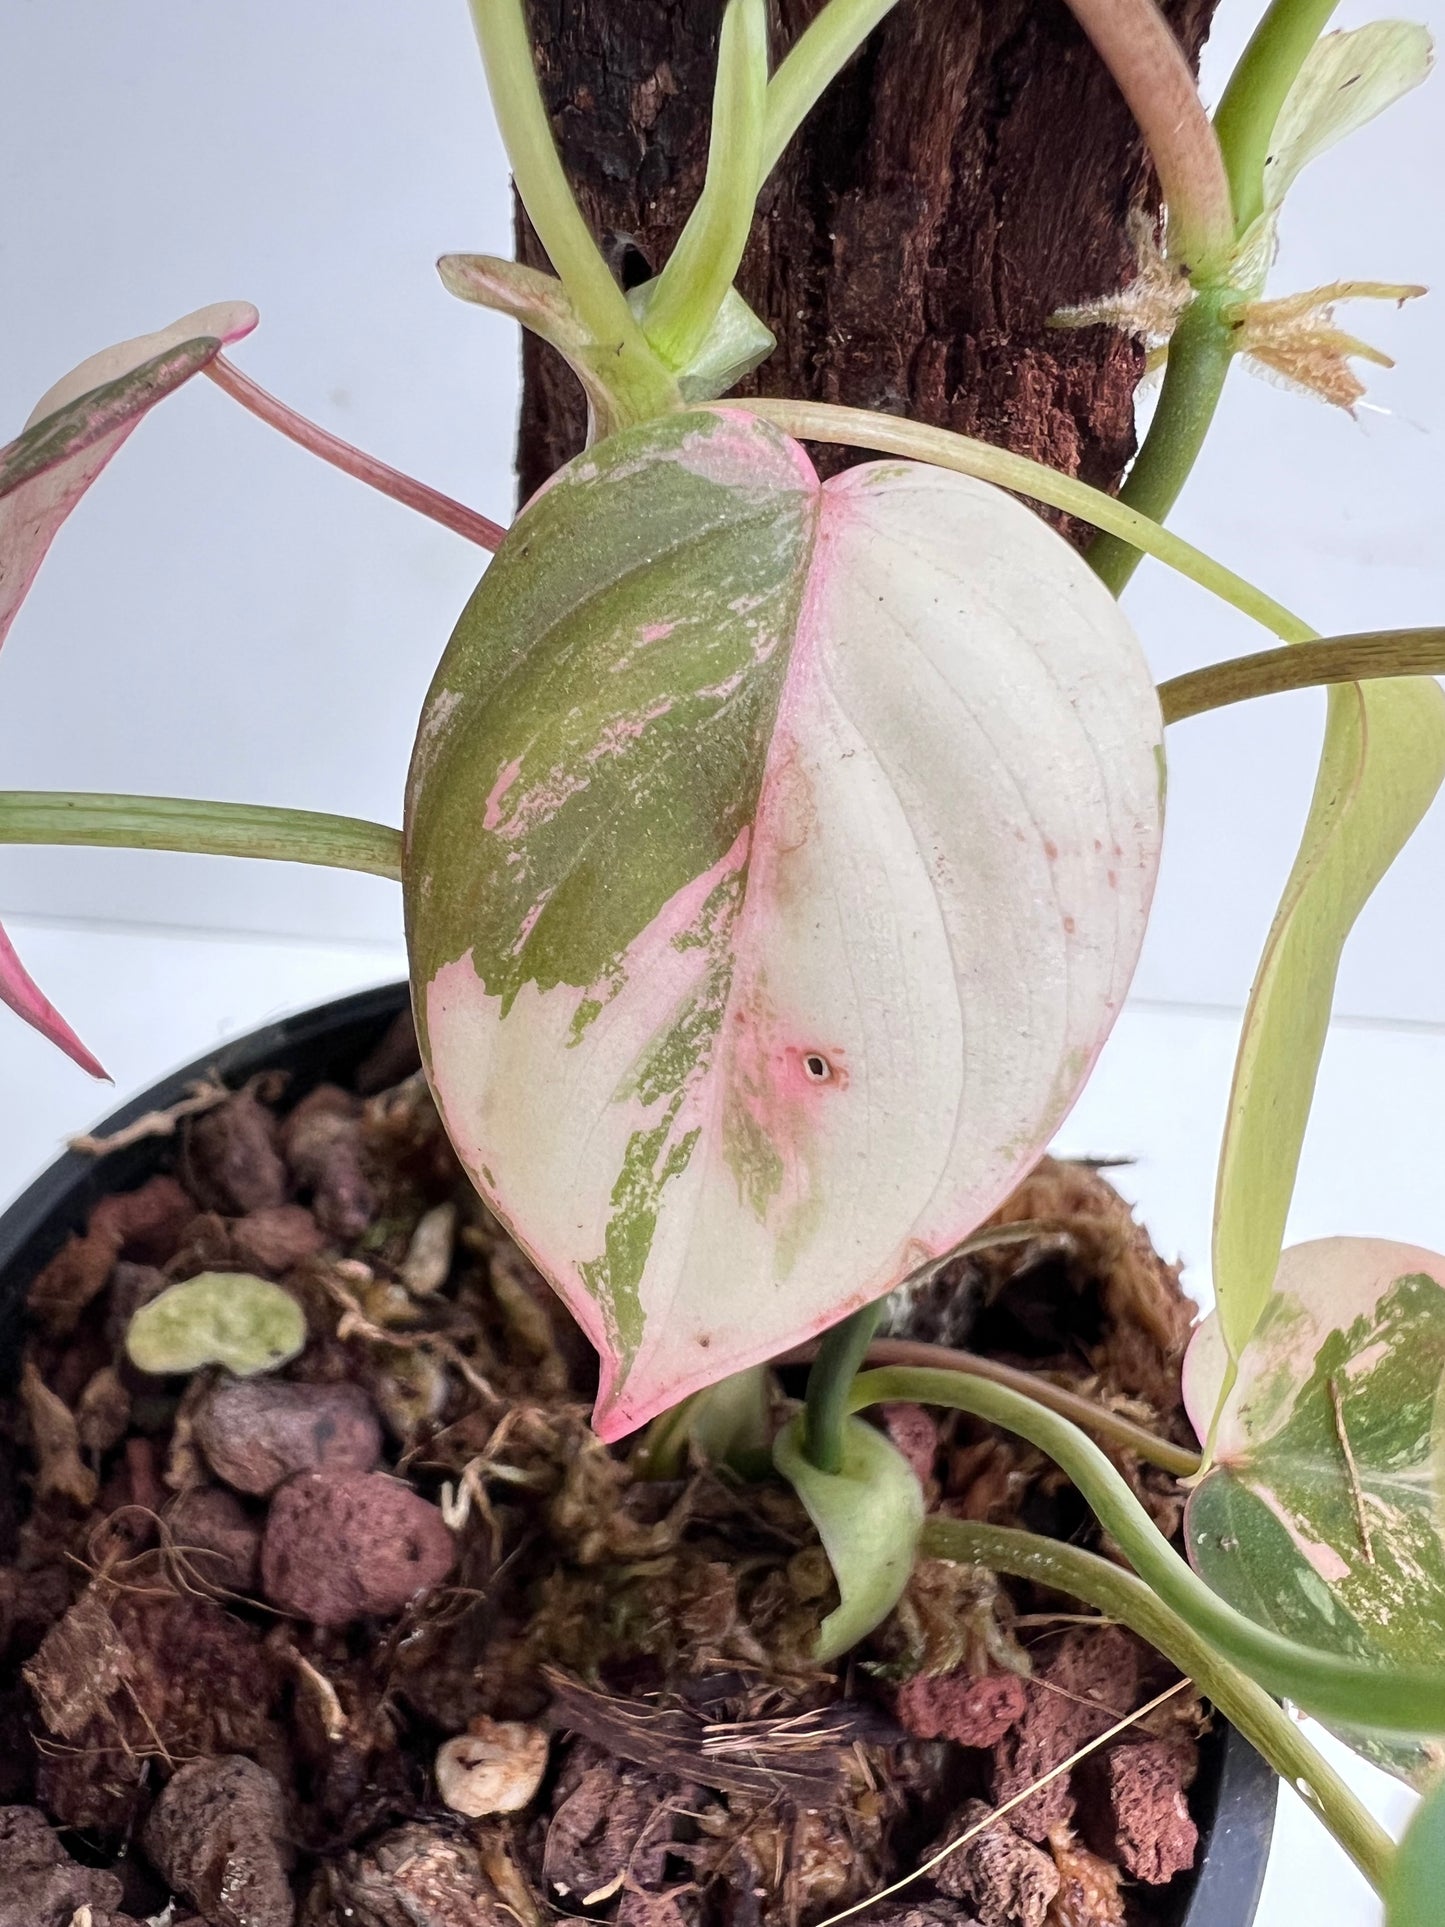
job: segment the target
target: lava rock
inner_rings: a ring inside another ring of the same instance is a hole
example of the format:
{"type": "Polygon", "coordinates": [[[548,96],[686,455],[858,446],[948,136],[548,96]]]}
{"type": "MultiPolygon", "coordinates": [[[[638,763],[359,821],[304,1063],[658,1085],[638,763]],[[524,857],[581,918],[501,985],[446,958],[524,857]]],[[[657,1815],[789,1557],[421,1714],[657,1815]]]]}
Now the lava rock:
{"type": "Polygon", "coordinates": [[[1116,1625],[1071,1627],[1027,1686],[1028,1705],[996,1747],[992,1791],[999,1804],[1036,1788],[1010,1810],[1010,1823],[1021,1835],[1042,1845],[1057,1827],[1070,1825],[1076,1812],[1073,1776],[1062,1775],[1038,1784],[1081,1746],[1102,1736],[1124,1710],[1138,1703],[1149,1668],[1158,1664],[1147,1648],[1126,1629],[1116,1625]]]}
{"type": "Polygon", "coordinates": [[[414,1596],[440,1584],[453,1569],[456,1546],[439,1510],[400,1482],[378,1473],[319,1472],[299,1475],[282,1486],[273,1498],[262,1547],[262,1580],[265,1597],[272,1604],[322,1627],[341,1627],[363,1617],[396,1615],[414,1596]]]}
{"type": "Polygon", "coordinates": [[[299,1186],[312,1193],[312,1208],[321,1227],[336,1238],[349,1241],[361,1236],[376,1215],[377,1201],[363,1166],[362,1103],[352,1094],[332,1085],[321,1085],[300,1102],[285,1121],[282,1142],[288,1164],[299,1186]]]}
{"type": "Polygon", "coordinates": [[[164,1514],[170,1545],[196,1583],[229,1593],[250,1594],[259,1585],[261,1526],[231,1493],[217,1488],[197,1488],[176,1496],[164,1514]]]}
{"type": "MultiPolygon", "coordinates": [[[[1004,1820],[995,1820],[931,1871],[932,1881],[943,1894],[972,1906],[980,1927],[1041,1927],[1061,1884],[1061,1876],[1052,1856],[1019,1835],[1004,1820]]],[[[946,1833],[952,1840],[991,1815],[992,1810],[981,1801],[968,1801],[946,1833]]]]}
{"type": "Polygon", "coordinates": [[[265,1497],[297,1472],[370,1472],[381,1455],[382,1437],[379,1419],[366,1393],[354,1384],[309,1384],[260,1378],[253,1381],[222,1383],[213,1390],[194,1416],[195,1437],[215,1474],[240,1492],[265,1497]]]}
{"type": "Polygon", "coordinates": [[[1198,1844],[1198,1831],[1187,1804],[1180,1756],[1158,1740],[1146,1740],[1113,1748],[1106,1762],[1110,1806],[1114,1815],[1115,1853],[1126,1873],[1148,1884],[1161,1885],[1193,1866],[1198,1844]]]}
{"type": "Polygon", "coordinates": [[[186,1175],[198,1198],[208,1206],[233,1216],[284,1204],[288,1194],[287,1170],[279,1151],[277,1120],[249,1087],[232,1096],[214,1110],[193,1120],[186,1135],[186,1175]]]}
{"type": "Polygon", "coordinates": [[[364,1853],[350,1853],[323,1871],[321,1900],[332,1909],[326,1917],[346,1921],[353,1927],[515,1927],[516,1912],[503,1905],[484,1872],[478,1850],[467,1839],[417,1824],[400,1827],[376,1840],[364,1853]]]}
{"type": "Polygon", "coordinates": [[[283,1792],[273,1775],[243,1755],[194,1760],[181,1768],[162,1792],[144,1827],[143,1847],[156,1868],[179,1894],[196,1906],[213,1927],[293,1927],[295,1908],[288,1872],[292,1860],[283,1792]]]}
{"type": "Polygon", "coordinates": [[[255,1210],[230,1222],[228,1229],[234,1261],[247,1269],[270,1275],[279,1276],[320,1252],[327,1241],[313,1214],[301,1204],[286,1203],[255,1210]]]}
{"type": "Polygon", "coordinates": [[[121,1882],[111,1873],[78,1865],[68,1855],[41,1812],[30,1806],[0,1807],[0,1927],[70,1927],[78,1910],[89,1906],[93,1916],[110,1917],[118,1907],[122,1892],[121,1882]]]}
{"type": "Polygon", "coordinates": [[[939,1431],[935,1418],[917,1404],[894,1403],[883,1406],[881,1414],[887,1436],[908,1462],[920,1484],[926,1486],[931,1479],[939,1448],[939,1431]]]}
{"type": "Polygon", "coordinates": [[[899,1721],[914,1737],[929,1740],[945,1739],[967,1747],[988,1748],[995,1746],[1026,1711],[1030,1695],[1022,1678],[1009,1672],[978,1676],[960,1672],[933,1677],[919,1676],[901,1685],[897,1693],[896,1708],[899,1721]]]}

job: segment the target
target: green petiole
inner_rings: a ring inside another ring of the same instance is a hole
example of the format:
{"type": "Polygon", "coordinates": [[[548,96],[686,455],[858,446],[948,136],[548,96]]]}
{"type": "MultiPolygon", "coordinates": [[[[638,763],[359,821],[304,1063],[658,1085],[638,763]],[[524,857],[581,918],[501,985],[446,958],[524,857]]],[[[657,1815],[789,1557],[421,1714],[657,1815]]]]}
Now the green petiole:
{"type": "MultiPolygon", "coordinates": [[[[1196,462],[1214,418],[1233,356],[1233,331],[1224,314],[1237,297],[1228,291],[1209,290],[1199,293],[1185,311],[1173,333],[1155,415],[1118,497],[1129,509],[1162,524],[1174,506],[1196,462]]],[[[1123,592],[1143,556],[1139,545],[1109,532],[1098,536],[1088,551],[1089,563],[1115,596],[1123,592]]]]}
{"type": "Polygon", "coordinates": [[[721,31],[707,172],[703,190],[657,282],[645,316],[644,330],[654,349],[672,369],[684,369],[702,347],[731,286],[748,240],[760,172],[768,83],[767,14],[765,0],[729,0],[721,31]]]}
{"type": "Polygon", "coordinates": [[[844,1456],[844,1435],[850,1408],[848,1402],[851,1389],[883,1313],[885,1300],[878,1300],[859,1308],[823,1335],[807,1381],[802,1447],[804,1455],[821,1473],[836,1474],[841,1470],[844,1456]]]}
{"type": "Polygon", "coordinates": [[[1316,640],[1316,631],[1261,590],[1137,510],[1103,492],[1031,460],[951,432],[858,409],[794,400],[751,398],[745,404],[749,412],[772,421],[796,438],[869,448],[978,477],[1084,520],[1150,554],[1291,643],[1316,640]]]}
{"type": "Polygon", "coordinates": [[[897,1368],[865,1372],[854,1383],[849,1403],[854,1412],[880,1402],[914,1402],[965,1411],[1018,1434],[1047,1454],[1065,1471],[1147,1584],[1205,1640],[1267,1690],[1327,1719],[1384,1732],[1413,1735],[1445,1733],[1445,1673],[1435,1667],[1375,1667],[1311,1649],[1260,1627],[1220,1599],[1194,1572],[1161,1534],[1105,1454],[1073,1424],[1008,1388],[959,1374],[897,1368]]]}
{"type": "Polygon", "coordinates": [[[1271,140],[1284,102],[1305,61],[1335,11],[1339,0],[1273,0],[1235,67],[1213,118],[1231,188],[1237,235],[1242,236],[1264,211],[1264,171],[1271,140]]]}
{"type": "MultiPolygon", "coordinates": [[[[1197,282],[1197,295],[1173,332],[1158,407],[1120,493],[1120,501],[1161,522],[1174,506],[1201,450],[1220,400],[1234,350],[1227,310],[1241,298],[1222,275],[1213,283],[1197,282]]],[[[1338,0],[1274,0],[1232,74],[1213,124],[1233,210],[1233,241],[1236,246],[1263,210],[1263,174],[1271,138],[1286,96],[1338,0]]],[[[1139,552],[1105,534],[1090,548],[1090,562],[1114,594],[1122,592],[1139,564],[1139,552]]]]}
{"type": "Polygon", "coordinates": [[[582,215],[561,164],[537,80],[531,40],[521,0],[470,0],[471,12],[486,71],[489,91],[519,196],[578,317],[599,348],[608,355],[609,387],[618,404],[619,423],[666,412],[676,404],[676,389],[670,375],[645,338],[582,215]]]}
{"type": "Polygon", "coordinates": [[[373,822],[329,814],[272,807],[116,794],[0,791],[0,844],[72,845],[153,850],[267,859],[354,870],[399,881],[403,841],[398,831],[373,822]]]}
{"type": "Polygon", "coordinates": [[[876,26],[886,17],[898,0],[830,0],[795,43],[770,81],[758,180],[759,187],[775,167],[787,145],[821,95],[876,26]]]}
{"type": "Polygon", "coordinates": [[[919,1544],[920,1555],[979,1565],[1067,1594],[1131,1628],[1183,1672],[1300,1796],[1339,1842],[1377,1892],[1381,1891],[1395,1852],[1389,1836],[1302,1733],[1297,1722],[1258,1685],[1232,1665],[1140,1579],[1106,1559],[1064,1543],[1027,1532],[935,1516],[925,1520],[919,1544]]]}
{"type": "Polygon", "coordinates": [[[1385,678],[1445,674],[1445,627],[1376,632],[1317,640],[1231,659],[1172,678],[1159,686],[1160,705],[1166,725],[1246,700],[1298,689],[1385,678]]]}

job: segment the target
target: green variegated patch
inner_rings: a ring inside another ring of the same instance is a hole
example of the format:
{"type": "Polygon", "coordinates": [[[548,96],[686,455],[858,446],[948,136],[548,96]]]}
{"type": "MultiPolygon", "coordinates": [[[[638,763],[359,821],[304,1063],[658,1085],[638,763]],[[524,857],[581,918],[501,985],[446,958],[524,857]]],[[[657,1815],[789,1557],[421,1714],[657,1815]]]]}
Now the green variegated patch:
{"type": "Polygon", "coordinates": [[[614,1437],[695,1390],[811,1335],[960,1240],[1002,1197],[1066,1111],[1112,1020],[1136,958],[1158,852],[1160,719],[1144,661],[1116,607],[1075,554],[1022,506],[987,485],[909,463],[870,464],[822,485],[799,445],[739,408],[684,411],[609,438],[567,467],[520,516],[456,629],[423,714],[409,787],[404,875],[415,998],[430,1074],[448,1128],[474,1178],[572,1307],[603,1355],[598,1427],[614,1437]]]}
{"type": "MultiPolygon", "coordinates": [[[[1216,1463],[1190,1498],[1186,1528],[1191,1559],[1212,1588],[1263,1626],[1320,1649],[1368,1661],[1436,1662],[1445,1646],[1445,1549],[1436,1508],[1437,1408],[1445,1371],[1445,1257],[1381,1241],[1339,1238],[1296,1246],[1285,1252],[1272,1298],[1241,1360],[1238,1381],[1225,1405],[1216,1463]]],[[[1185,1394],[1196,1423],[1207,1423],[1225,1379],[1227,1350],[1213,1316],[1197,1332],[1186,1363],[1185,1394]]],[[[1348,1733],[1342,1737],[1387,1769],[1419,1782],[1439,1765],[1435,1751],[1348,1733]]]]}

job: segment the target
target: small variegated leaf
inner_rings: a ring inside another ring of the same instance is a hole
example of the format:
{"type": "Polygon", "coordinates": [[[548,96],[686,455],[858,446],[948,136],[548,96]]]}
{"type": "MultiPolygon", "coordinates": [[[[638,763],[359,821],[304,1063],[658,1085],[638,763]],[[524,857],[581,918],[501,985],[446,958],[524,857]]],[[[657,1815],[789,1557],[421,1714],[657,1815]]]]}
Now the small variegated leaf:
{"type": "Polygon", "coordinates": [[[1428,29],[1415,23],[1386,20],[1323,35],[1308,55],[1276,121],[1263,177],[1266,209],[1277,209],[1300,171],[1310,162],[1381,113],[1428,77],[1434,56],[1428,29]]]}
{"type": "MultiPolygon", "coordinates": [[[[20,436],[0,451],[0,645],[3,641],[62,522],[147,411],[214,358],[225,344],[254,329],[258,316],[247,303],[226,303],[204,309],[161,331],[106,350],[82,363],[42,397],[20,436]]],[[[4,932],[0,929],[0,1000],[95,1077],[106,1073],[26,972],[4,932]]]]}
{"type": "Polygon", "coordinates": [[[160,331],[105,349],[76,367],[41,398],[19,437],[0,451],[0,643],[7,632],[57,530],[148,409],[205,366],[228,343],[250,333],[259,316],[251,305],[232,301],[203,309],[160,331]]]}
{"type": "Polygon", "coordinates": [[[810,1337],[958,1243],[1010,1190],[1065,1116],[1115,1016],[1137,959],[1159,851],[1163,783],[1159,710],[1142,652],[1114,602],[1072,549],[1017,501],[984,483],[913,463],[870,463],[821,484],[800,447],[741,408],[666,416],[601,443],[558,475],[516,522],[458,626],[426,705],[409,784],[404,881],[416,1009],[437,1102],[468,1170],[574,1311],[603,1356],[597,1428],[613,1439],[699,1388],[810,1337]]]}
{"type": "MultiPolygon", "coordinates": [[[[1223,1406],[1213,1466],[1191,1496],[1185,1522],[1190,1557],[1210,1587],[1261,1625],[1318,1649],[1364,1660],[1434,1663],[1445,1641],[1445,1549],[1435,1505],[1438,1399],[1445,1372],[1445,1256],[1376,1239],[1334,1238],[1294,1246],[1283,1254],[1273,1294],[1240,1360],[1238,1379],[1223,1406]]],[[[1212,1314],[1195,1333],[1185,1364],[1185,1402],[1202,1436],[1227,1379],[1229,1352],[1218,1319],[1212,1314]]],[[[1341,1737],[1377,1763],[1419,1785],[1439,1772],[1439,1749],[1342,1732],[1341,1737]]]]}
{"type": "Polygon", "coordinates": [[[912,1570],[924,1514],[923,1495],[917,1476],[898,1448],[879,1431],[855,1415],[845,1421],[841,1470],[825,1474],[808,1460],[802,1446],[804,1420],[799,1416],[775,1440],[774,1459],[778,1471],[792,1484],[817,1529],[838,1586],[841,1604],[823,1620],[813,1658],[826,1663],[851,1650],[891,1612],[901,1596],[912,1570]]]}

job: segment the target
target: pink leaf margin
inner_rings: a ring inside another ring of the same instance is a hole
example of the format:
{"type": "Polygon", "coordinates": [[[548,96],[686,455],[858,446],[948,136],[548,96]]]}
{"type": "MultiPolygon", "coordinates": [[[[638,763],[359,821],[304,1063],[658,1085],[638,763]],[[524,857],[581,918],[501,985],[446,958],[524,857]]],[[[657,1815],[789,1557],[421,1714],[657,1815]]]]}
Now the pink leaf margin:
{"type": "MultiPolygon", "coordinates": [[[[115,345],[82,362],[42,397],[19,436],[0,451],[0,646],[5,639],[57,533],[69,514],[150,408],[214,360],[226,345],[249,334],[259,322],[256,308],[242,301],[207,306],[154,333],[115,345]]],[[[29,975],[0,927],[0,1000],[91,1075],[104,1079],[105,1071],[29,975]]]]}
{"type": "Polygon", "coordinates": [[[204,308],[159,331],[109,348],[81,363],[43,396],[17,439],[0,451],[0,645],[5,638],[60,526],[148,410],[215,358],[227,344],[250,333],[260,319],[251,304],[230,301],[204,308]]]}
{"type": "Polygon", "coordinates": [[[107,1080],[109,1075],[49,1000],[44,996],[26,970],[4,930],[0,927],[0,1001],[44,1036],[82,1069],[97,1079],[107,1080]]]}

